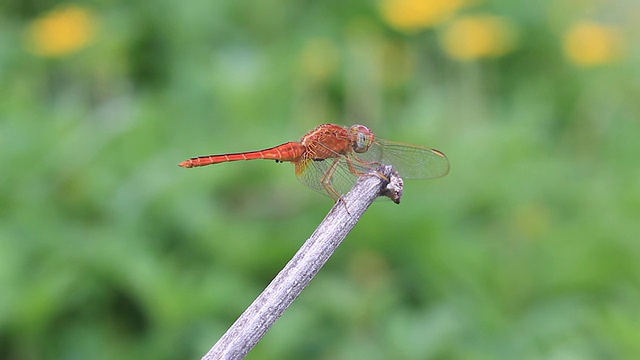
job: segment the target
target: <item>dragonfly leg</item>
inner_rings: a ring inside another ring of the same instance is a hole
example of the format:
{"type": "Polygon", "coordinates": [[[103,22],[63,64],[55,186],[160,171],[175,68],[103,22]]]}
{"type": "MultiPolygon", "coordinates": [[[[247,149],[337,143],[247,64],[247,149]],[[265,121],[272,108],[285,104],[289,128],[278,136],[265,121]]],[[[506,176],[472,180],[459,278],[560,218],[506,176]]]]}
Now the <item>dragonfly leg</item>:
{"type": "Polygon", "coordinates": [[[373,162],[364,161],[356,156],[353,156],[353,158],[349,157],[345,157],[350,172],[355,175],[358,176],[366,175],[371,176],[377,176],[386,181],[390,180],[386,176],[378,171],[376,171],[376,174],[368,174],[357,170],[351,160],[354,160],[360,164],[369,168],[373,168],[374,166],[378,166],[382,165],[378,162],[373,162]]]}
{"type": "Polygon", "coordinates": [[[349,212],[348,208],[346,203],[340,194],[335,190],[331,184],[336,169],[339,163],[340,158],[336,158],[323,175],[320,180],[320,182],[325,190],[334,201],[341,200],[345,207],[348,214],[349,212]]]}
{"type": "Polygon", "coordinates": [[[323,187],[334,201],[337,201],[338,199],[342,199],[341,195],[337,193],[337,191],[332,187],[331,182],[336,169],[340,159],[336,158],[326,171],[321,177],[320,182],[323,187]]]}

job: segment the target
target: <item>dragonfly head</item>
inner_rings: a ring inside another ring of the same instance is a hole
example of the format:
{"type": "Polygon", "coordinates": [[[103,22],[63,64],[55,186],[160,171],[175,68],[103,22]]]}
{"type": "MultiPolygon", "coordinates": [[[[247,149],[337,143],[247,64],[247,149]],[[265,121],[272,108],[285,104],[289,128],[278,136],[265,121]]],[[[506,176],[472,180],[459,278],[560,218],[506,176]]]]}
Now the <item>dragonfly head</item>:
{"type": "Polygon", "coordinates": [[[352,143],[353,148],[356,153],[363,153],[367,151],[373,142],[374,136],[366,126],[356,124],[350,127],[349,131],[352,136],[353,144],[352,143]]]}

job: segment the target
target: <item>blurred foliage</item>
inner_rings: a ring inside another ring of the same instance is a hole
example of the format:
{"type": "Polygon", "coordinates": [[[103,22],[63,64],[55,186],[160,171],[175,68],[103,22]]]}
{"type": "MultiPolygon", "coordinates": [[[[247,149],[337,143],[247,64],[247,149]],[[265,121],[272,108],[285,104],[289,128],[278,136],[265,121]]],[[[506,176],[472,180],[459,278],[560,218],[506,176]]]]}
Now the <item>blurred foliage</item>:
{"type": "Polygon", "coordinates": [[[297,139],[319,123],[364,124],[384,138],[435,147],[448,154],[453,169],[447,177],[432,181],[406,181],[403,204],[375,203],[313,282],[247,358],[254,359],[513,359],[628,359],[640,357],[640,166],[640,127],[639,4],[633,0],[537,2],[435,0],[327,1],[101,1],[65,3],[5,1],[0,14],[0,174],[0,359],[187,359],[202,356],[281,268],[322,219],[332,202],[298,184],[291,165],[268,162],[236,163],[192,170],[177,168],[177,163],[193,155],[258,149],[297,139]]]}

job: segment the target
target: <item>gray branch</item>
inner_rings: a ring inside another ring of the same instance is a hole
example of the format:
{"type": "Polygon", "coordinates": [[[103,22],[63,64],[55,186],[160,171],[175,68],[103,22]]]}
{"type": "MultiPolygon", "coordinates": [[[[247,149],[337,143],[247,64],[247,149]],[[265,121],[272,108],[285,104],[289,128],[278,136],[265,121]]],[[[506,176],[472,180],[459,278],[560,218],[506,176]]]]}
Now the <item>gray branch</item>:
{"type": "Polygon", "coordinates": [[[202,358],[203,360],[224,359],[243,359],[309,283],[352,229],[363,214],[376,198],[381,195],[390,197],[394,202],[399,203],[402,193],[402,180],[390,166],[381,166],[376,173],[361,176],[350,192],[343,197],[343,201],[338,201],[311,236],[275,278],[209,351],[202,358]],[[381,175],[388,179],[383,179],[381,175]]]}

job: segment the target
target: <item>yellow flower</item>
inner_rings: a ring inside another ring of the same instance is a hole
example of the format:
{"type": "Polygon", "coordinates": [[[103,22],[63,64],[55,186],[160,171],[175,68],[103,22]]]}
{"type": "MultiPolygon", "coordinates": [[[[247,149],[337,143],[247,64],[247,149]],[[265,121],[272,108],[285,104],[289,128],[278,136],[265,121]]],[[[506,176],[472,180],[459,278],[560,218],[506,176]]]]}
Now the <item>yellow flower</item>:
{"type": "Polygon", "coordinates": [[[459,10],[467,4],[468,0],[382,0],[380,8],[383,17],[387,23],[399,30],[406,31],[415,31],[437,25],[447,20],[459,10]]]}
{"type": "Polygon", "coordinates": [[[455,20],[444,32],[441,36],[441,43],[446,53],[451,57],[460,60],[472,60],[482,58],[489,58],[501,56],[509,52],[515,47],[517,35],[515,26],[508,19],[496,16],[488,15],[469,15],[455,20]]]}
{"type": "Polygon", "coordinates": [[[73,52],[85,46],[93,39],[94,35],[95,20],[92,15],[88,10],[75,6],[68,6],[50,12],[32,21],[27,30],[27,47],[29,51],[39,56],[52,57],[60,57],[73,52]]]}
{"type": "Polygon", "coordinates": [[[586,21],[581,21],[572,26],[567,32],[564,37],[564,48],[565,56],[572,62],[577,65],[586,67],[599,65],[612,62],[616,60],[622,55],[623,45],[623,41],[621,33],[618,28],[606,26],[594,22],[586,21]]]}

